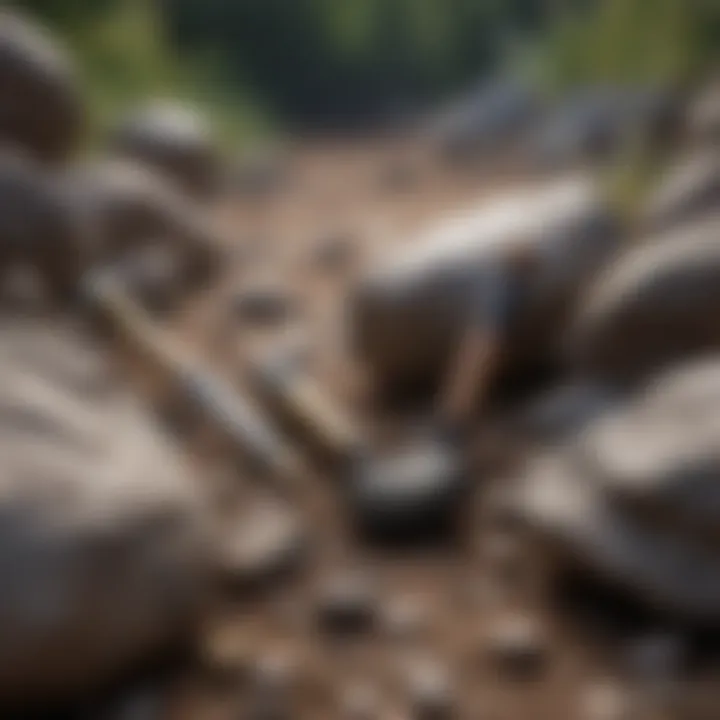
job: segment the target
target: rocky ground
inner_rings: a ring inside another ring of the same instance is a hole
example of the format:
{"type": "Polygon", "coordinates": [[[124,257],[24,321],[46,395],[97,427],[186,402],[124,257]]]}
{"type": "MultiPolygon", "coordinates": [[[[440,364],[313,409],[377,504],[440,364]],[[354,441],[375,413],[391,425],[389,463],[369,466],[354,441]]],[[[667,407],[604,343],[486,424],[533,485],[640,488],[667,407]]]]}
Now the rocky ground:
{"type": "MultiPolygon", "coordinates": [[[[318,460],[299,476],[290,501],[282,500],[270,481],[243,470],[206,426],[174,409],[171,420],[194,454],[201,476],[223,508],[229,581],[201,643],[188,660],[126,694],[102,717],[187,719],[204,718],[481,718],[511,720],[709,717],[703,703],[712,708],[712,654],[667,621],[635,612],[634,606],[573,583],[561,594],[549,573],[544,553],[503,510],[503,483],[522,467],[525,445],[499,428],[477,421],[472,499],[458,518],[456,532],[440,545],[383,548],[365,542],[353,532],[348,507],[340,501],[347,472],[318,460]],[[693,714],[670,714],[679,678],[693,684],[680,693],[693,714]],[[690,661],[697,666],[690,677],[684,674],[690,661]]],[[[391,413],[363,402],[344,344],[343,298],[366,258],[465,204],[502,190],[503,181],[426,165],[399,142],[358,140],[351,142],[309,142],[293,150],[287,186],[261,197],[238,193],[217,210],[235,258],[221,286],[190,303],[177,320],[177,333],[247,394],[258,395],[247,374],[248,365],[274,347],[292,348],[333,397],[386,431],[409,430],[430,408],[391,413]]],[[[156,398],[168,397],[154,388],[156,398]]]]}

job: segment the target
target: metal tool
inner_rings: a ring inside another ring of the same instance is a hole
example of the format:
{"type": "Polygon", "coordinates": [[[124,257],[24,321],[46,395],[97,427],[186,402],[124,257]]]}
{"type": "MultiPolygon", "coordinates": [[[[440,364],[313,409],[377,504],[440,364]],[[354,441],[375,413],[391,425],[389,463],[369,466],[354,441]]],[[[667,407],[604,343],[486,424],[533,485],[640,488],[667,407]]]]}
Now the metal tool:
{"type": "Polygon", "coordinates": [[[426,537],[450,529],[469,484],[469,471],[466,455],[463,451],[464,432],[481,393],[491,381],[499,358],[499,341],[493,326],[484,319],[482,323],[470,323],[458,348],[429,431],[419,431],[406,446],[384,453],[374,446],[369,433],[352,420],[319,385],[281,356],[254,362],[252,369],[253,377],[266,399],[297,427],[302,428],[308,440],[341,464],[351,507],[361,527],[373,536],[426,537]]]}

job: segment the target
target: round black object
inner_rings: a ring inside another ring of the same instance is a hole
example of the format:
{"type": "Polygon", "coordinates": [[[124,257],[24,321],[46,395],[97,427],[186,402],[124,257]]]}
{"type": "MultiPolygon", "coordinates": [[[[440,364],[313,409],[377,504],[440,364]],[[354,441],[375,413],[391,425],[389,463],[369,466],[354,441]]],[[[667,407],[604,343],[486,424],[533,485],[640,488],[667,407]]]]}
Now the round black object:
{"type": "Polygon", "coordinates": [[[350,489],[350,509],[360,531],[368,540],[384,542],[433,542],[451,537],[457,528],[457,518],[467,485],[464,463],[453,444],[445,440],[431,438],[420,446],[413,446],[393,455],[376,458],[363,457],[357,461],[350,489]]]}

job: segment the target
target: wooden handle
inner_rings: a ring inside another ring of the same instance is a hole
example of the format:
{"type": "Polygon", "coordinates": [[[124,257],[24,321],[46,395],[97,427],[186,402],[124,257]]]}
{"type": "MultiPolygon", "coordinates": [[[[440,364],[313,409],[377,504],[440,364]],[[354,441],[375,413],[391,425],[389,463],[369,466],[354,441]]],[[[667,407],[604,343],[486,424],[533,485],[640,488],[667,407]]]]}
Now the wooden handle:
{"type": "Polygon", "coordinates": [[[340,461],[354,457],[366,447],[364,433],[316,381],[296,368],[290,367],[280,359],[266,359],[253,362],[253,375],[262,391],[276,408],[287,420],[304,434],[311,444],[323,454],[340,461]]]}
{"type": "Polygon", "coordinates": [[[278,478],[290,480],[297,476],[300,464],[291,449],[251,404],[237,392],[234,386],[215,375],[190,356],[185,349],[167,339],[127,293],[117,279],[105,275],[93,279],[90,292],[93,302],[108,316],[127,338],[170,378],[187,400],[207,416],[234,443],[238,450],[260,469],[278,478]]]}
{"type": "Polygon", "coordinates": [[[462,428],[468,421],[473,411],[481,401],[495,375],[500,349],[500,341],[496,331],[489,327],[485,328],[473,325],[464,332],[459,348],[453,358],[441,397],[440,410],[442,422],[454,430],[462,428]]]}

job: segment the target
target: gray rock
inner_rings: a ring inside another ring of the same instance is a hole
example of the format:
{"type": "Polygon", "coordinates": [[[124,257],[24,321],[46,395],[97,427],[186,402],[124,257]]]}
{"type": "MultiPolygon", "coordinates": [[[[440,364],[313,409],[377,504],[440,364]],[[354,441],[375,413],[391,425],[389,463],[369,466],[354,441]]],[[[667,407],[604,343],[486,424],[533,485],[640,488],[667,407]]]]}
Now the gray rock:
{"type": "Polygon", "coordinates": [[[546,668],[548,660],[548,651],[547,640],[544,629],[541,624],[530,616],[515,614],[503,618],[493,623],[484,639],[484,653],[499,672],[512,679],[529,679],[538,677],[546,668]]]}
{"type": "Polygon", "coordinates": [[[720,201],[720,150],[710,150],[697,151],[669,169],[665,176],[650,197],[644,212],[644,222],[649,230],[663,231],[684,221],[691,221],[716,210],[720,201]]]}
{"type": "Polygon", "coordinates": [[[540,113],[540,102],[534,89],[517,79],[509,78],[500,78],[488,83],[484,82],[453,103],[431,122],[429,134],[441,154],[453,163],[465,163],[469,161],[497,157],[500,153],[519,141],[540,113]]]}
{"type": "Polygon", "coordinates": [[[161,173],[190,195],[196,197],[207,197],[218,188],[220,172],[219,167],[219,156],[209,122],[194,108],[174,102],[156,100],[148,105],[135,110],[122,120],[111,136],[111,146],[116,153],[139,162],[161,173]]]}
{"type": "Polygon", "coordinates": [[[0,473],[0,581],[4,589],[0,602],[0,699],[50,699],[108,681],[116,673],[183,638],[193,629],[208,588],[209,548],[204,506],[185,465],[145,414],[105,373],[106,358],[92,345],[58,323],[52,327],[27,321],[1,325],[0,446],[4,464],[0,473]],[[91,395],[81,391],[74,381],[87,374],[98,379],[101,390],[91,395]]]}
{"type": "Polygon", "coordinates": [[[185,282],[191,284],[203,282],[220,268],[221,241],[208,218],[201,209],[187,199],[160,175],[134,162],[116,159],[74,169],[68,176],[67,181],[72,190],[77,208],[94,229],[94,242],[91,252],[95,262],[101,263],[126,258],[138,250],[153,246],[165,247],[177,255],[183,269],[182,277],[185,282]]]}
{"type": "Polygon", "coordinates": [[[297,568],[307,546],[304,527],[297,515],[289,508],[276,502],[263,501],[248,508],[234,523],[234,530],[227,535],[224,549],[222,566],[228,579],[234,583],[244,587],[254,587],[277,579],[297,568]]]}
{"type": "Polygon", "coordinates": [[[456,693],[453,681],[448,669],[432,660],[414,661],[409,668],[408,677],[408,692],[411,716],[417,720],[445,720],[456,717],[458,710],[456,693]]]}
{"type": "Polygon", "coordinates": [[[717,479],[720,469],[720,423],[717,418],[720,405],[720,366],[716,360],[694,362],[663,374],[656,378],[642,394],[590,425],[577,442],[575,453],[579,468],[593,476],[611,501],[656,522],[676,526],[693,535],[717,537],[717,521],[720,516],[720,490],[717,479]]]}
{"type": "Polygon", "coordinates": [[[85,124],[84,104],[80,96],[79,83],[67,53],[46,31],[15,12],[5,9],[0,14],[0,141],[18,146],[41,161],[54,163],[65,159],[76,146],[85,124]]]}
{"type": "Polygon", "coordinates": [[[379,607],[379,602],[374,584],[371,578],[360,572],[349,572],[330,577],[320,589],[317,604],[318,622],[321,628],[335,635],[352,635],[369,631],[376,624],[379,607]]]}
{"type": "Polygon", "coordinates": [[[717,446],[720,368],[717,361],[695,364],[660,378],[642,395],[612,415],[600,420],[567,448],[539,461],[527,477],[519,502],[529,522],[559,558],[625,590],[653,608],[699,623],[717,623],[720,598],[720,571],[715,544],[718,513],[717,488],[718,461],[717,446]]]}
{"type": "Polygon", "coordinates": [[[590,421],[612,408],[617,399],[617,394],[604,385],[587,382],[575,382],[552,389],[522,409],[516,419],[515,426],[522,434],[540,443],[558,443],[579,432],[590,421]]]}
{"type": "Polygon", "coordinates": [[[712,319],[720,301],[720,217],[714,216],[629,249],[596,281],[580,304],[578,313],[569,331],[566,346],[570,363],[581,372],[612,378],[641,377],[675,360],[711,351],[720,343],[720,333],[712,319]]]}
{"type": "Polygon", "coordinates": [[[585,689],[580,704],[579,720],[633,720],[636,716],[636,708],[630,693],[619,684],[608,681],[602,681],[594,684],[585,689]]]}
{"type": "Polygon", "coordinates": [[[4,273],[19,267],[32,268],[55,299],[66,300],[73,294],[87,256],[88,229],[62,184],[30,159],[6,150],[0,153],[0,267],[4,273]]]}
{"type": "Polygon", "coordinates": [[[426,379],[436,380],[448,365],[451,353],[472,312],[502,326],[507,345],[504,349],[507,365],[517,365],[553,354],[564,320],[578,291],[614,253],[620,238],[614,218],[601,201],[592,181],[574,178],[539,188],[535,187],[505,195],[445,222],[410,246],[399,249],[395,256],[381,258],[361,280],[350,298],[350,332],[355,351],[380,386],[403,385],[426,379]],[[512,282],[509,267],[512,253],[528,253],[536,260],[524,279],[512,282]]]}

